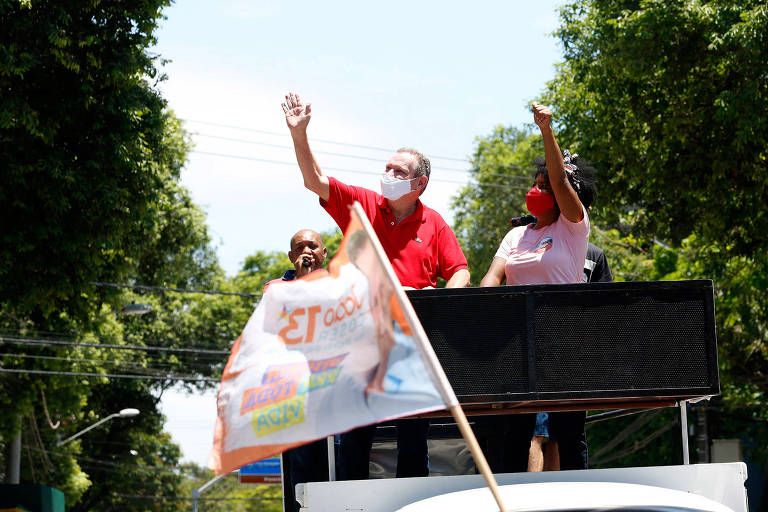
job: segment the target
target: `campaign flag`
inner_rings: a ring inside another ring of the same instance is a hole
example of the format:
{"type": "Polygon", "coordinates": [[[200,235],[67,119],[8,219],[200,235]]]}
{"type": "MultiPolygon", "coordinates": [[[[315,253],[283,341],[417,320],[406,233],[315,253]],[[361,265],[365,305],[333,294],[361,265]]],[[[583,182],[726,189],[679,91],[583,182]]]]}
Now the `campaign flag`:
{"type": "Polygon", "coordinates": [[[305,443],[354,428],[414,414],[443,409],[447,407],[431,376],[437,374],[424,363],[432,364],[414,337],[414,332],[424,333],[411,311],[405,315],[400,301],[406,299],[391,269],[383,258],[380,245],[366,219],[361,220],[355,209],[339,250],[329,265],[329,271],[318,270],[300,279],[270,285],[234,346],[222,376],[218,399],[214,444],[208,466],[219,475],[305,443]]]}

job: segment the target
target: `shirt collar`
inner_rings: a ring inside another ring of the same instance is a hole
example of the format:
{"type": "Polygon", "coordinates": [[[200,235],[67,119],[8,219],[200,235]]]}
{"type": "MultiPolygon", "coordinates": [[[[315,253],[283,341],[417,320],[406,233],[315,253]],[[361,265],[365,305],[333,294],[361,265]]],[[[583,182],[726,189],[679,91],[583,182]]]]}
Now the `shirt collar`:
{"type": "Polygon", "coordinates": [[[424,217],[424,207],[421,201],[417,199],[416,208],[413,214],[404,220],[412,219],[413,220],[419,221],[423,223],[426,221],[424,217]]]}
{"type": "Polygon", "coordinates": [[[384,211],[389,212],[390,210],[386,199],[381,194],[377,194],[377,204],[378,208],[384,211]]]}
{"type": "MultiPolygon", "coordinates": [[[[413,213],[401,221],[400,223],[408,222],[419,221],[423,223],[426,222],[424,215],[424,207],[422,202],[417,198],[416,207],[413,213]]],[[[386,199],[382,195],[378,195],[378,205],[379,209],[391,215],[391,209],[388,204],[386,199]]]]}

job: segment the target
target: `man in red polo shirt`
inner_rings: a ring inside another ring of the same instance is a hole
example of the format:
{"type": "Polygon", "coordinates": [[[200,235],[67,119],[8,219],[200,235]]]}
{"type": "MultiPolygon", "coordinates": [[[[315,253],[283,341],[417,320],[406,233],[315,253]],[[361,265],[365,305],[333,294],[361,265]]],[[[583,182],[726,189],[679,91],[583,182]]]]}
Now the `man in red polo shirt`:
{"type": "MultiPolygon", "coordinates": [[[[321,204],[344,231],[350,219],[349,205],[356,201],[360,203],[381,242],[401,285],[418,289],[437,286],[438,277],[445,279],[449,288],[469,286],[469,273],[466,259],[453,232],[438,213],[422,204],[419,198],[428,184],[431,169],[429,160],[416,150],[408,148],[399,149],[388,161],[381,182],[382,194],[364,188],[347,185],[323,174],[310,149],[306,130],[311,116],[311,105],[303,103],[298,94],[288,93],[282,105],[306,188],[318,194],[321,204]]],[[[426,437],[429,426],[428,420],[399,420],[398,425],[398,454],[397,477],[427,476],[429,472],[426,437]]],[[[338,476],[340,480],[368,479],[368,463],[375,425],[354,430],[341,435],[338,476]]]]}

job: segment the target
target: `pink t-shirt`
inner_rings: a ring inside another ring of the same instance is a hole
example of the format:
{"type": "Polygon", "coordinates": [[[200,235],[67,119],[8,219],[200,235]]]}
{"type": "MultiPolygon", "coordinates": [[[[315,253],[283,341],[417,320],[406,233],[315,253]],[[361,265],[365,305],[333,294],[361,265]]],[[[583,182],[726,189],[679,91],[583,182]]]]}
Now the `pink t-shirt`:
{"type": "Polygon", "coordinates": [[[530,226],[523,226],[511,229],[504,238],[495,256],[506,260],[505,272],[507,285],[546,284],[581,283],[590,229],[589,217],[583,208],[584,218],[578,223],[569,222],[562,213],[556,222],[536,231],[530,226]]]}

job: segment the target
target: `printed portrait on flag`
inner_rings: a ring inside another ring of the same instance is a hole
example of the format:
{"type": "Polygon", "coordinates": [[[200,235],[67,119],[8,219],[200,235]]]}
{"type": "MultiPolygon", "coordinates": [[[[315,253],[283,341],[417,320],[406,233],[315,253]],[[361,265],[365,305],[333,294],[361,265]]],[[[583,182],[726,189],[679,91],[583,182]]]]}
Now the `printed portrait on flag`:
{"type": "Polygon", "coordinates": [[[431,379],[394,292],[399,283],[390,280],[375,251],[371,239],[354,214],[338,253],[329,266],[329,271],[316,271],[301,279],[270,286],[236,342],[224,371],[218,399],[218,417],[209,467],[220,474],[313,440],[354,428],[412,414],[444,409],[445,404],[431,379]]]}

